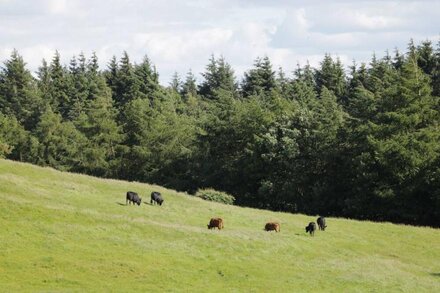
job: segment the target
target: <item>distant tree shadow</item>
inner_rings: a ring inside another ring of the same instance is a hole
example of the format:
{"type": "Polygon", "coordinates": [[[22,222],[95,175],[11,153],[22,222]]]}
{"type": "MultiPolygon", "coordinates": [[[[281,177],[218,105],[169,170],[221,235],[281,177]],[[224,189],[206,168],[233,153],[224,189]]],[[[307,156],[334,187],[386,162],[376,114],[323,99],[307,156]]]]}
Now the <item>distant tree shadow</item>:
{"type": "Polygon", "coordinates": [[[440,277],[440,273],[431,273],[429,274],[436,277],[440,277]]]}

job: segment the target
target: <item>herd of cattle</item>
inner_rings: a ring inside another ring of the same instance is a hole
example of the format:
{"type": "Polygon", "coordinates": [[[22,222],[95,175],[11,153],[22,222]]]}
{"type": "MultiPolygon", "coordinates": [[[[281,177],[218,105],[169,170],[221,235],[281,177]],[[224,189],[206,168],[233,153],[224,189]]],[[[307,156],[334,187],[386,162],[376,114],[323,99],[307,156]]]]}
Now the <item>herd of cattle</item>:
{"type": "MultiPolygon", "coordinates": [[[[133,204],[141,205],[142,200],[136,192],[128,191],[126,195],[126,204],[133,204]]],[[[224,228],[224,222],[222,218],[212,218],[207,226],[209,230],[210,229],[216,228],[220,230],[224,228]]],[[[164,200],[160,192],[153,191],[151,194],[150,204],[159,204],[160,206],[163,204],[164,200]]],[[[267,222],[264,228],[265,231],[271,231],[280,232],[280,223],[276,222],[267,222]]],[[[316,230],[316,226],[315,222],[310,222],[305,228],[306,232],[313,236],[316,230]]],[[[325,231],[326,226],[327,227],[325,218],[321,216],[317,218],[317,223],[320,230],[325,231]]]]}

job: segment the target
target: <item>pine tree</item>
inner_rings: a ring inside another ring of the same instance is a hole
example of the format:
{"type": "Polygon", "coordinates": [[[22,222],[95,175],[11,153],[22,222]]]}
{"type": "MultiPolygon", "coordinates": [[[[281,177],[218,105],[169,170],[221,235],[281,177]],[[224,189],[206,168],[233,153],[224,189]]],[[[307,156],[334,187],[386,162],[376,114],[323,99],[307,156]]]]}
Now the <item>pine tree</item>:
{"type": "Polygon", "coordinates": [[[337,96],[340,101],[344,100],[345,90],[346,85],[345,82],[345,75],[343,67],[341,62],[338,57],[335,63],[332,58],[329,54],[326,54],[323,61],[321,63],[321,67],[316,73],[316,84],[319,92],[325,87],[332,92],[337,96]]]}
{"type": "Polygon", "coordinates": [[[434,50],[432,43],[428,40],[429,41],[422,42],[422,44],[417,47],[417,65],[421,68],[423,72],[431,77],[431,84],[434,91],[438,87],[436,77],[436,70],[437,62],[434,50]]]}
{"type": "Polygon", "coordinates": [[[155,99],[157,91],[159,91],[160,86],[158,80],[158,75],[153,66],[148,56],[144,56],[142,63],[135,66],[134,71],[137,81],[138,89],[139,93],[138,96],[139,98],[148,99],[153,103],[154,98],[155,99]]]}
{"type": "Polygon", "coordinates": [[[81,64],[78,64],[75,55],[70,62],[68,78],[69,91],[68,93],[70,100],[69,107],[69,111],[67,115],[67,120],[73,121],[77,119],[79,115],[83,112],[87,98],[88,94],[88,82],[85,70],[85,61],[84,56],[81,52],[79,60],[81,64]]]}
{"type": "Polygon", "coordinates": [[[277,87],[275,75],[275,71],[273,71],[271,63],[267,56],[262,59],[261,58],[257,58],[254,63],[254,68],[244,74],[244,79],[242,83],[242,88],[243,96],[247,97],[253,95],[270,94],[272,90],[277,90],[277,87]]]}
{"type": "Polygon", "coordinates": [[[179,74],[176,72],[173,73],[172,79],[169,85],[172,90],[178,93],[180,93],[181,92],[182,82],[181,82],[179,74]]]}
{"type": "Polygon", "coordinates": [[[69,95],[69,82],[67,76],[67,72],[65,68],[61,65],[60,58],[60,54],[56,51],[49,68],[50,84],[48,94],[49,104],[53,110],[61,114],[64,119],[68,118],[71,103],[69,95]]]}
{"type": "Polygon", "coordinates": [[[119,63],[119,67],[117,71],[117,75],[115,87],[115,104],[118,109],[122,109],[126,104],[140,96],[140,87],[138,78],[136,77],[135,70],[128,56],[127,52],[124,52],[122,57],[119,63]]]}
{"type": "Polygon", "coordinates": [[[29,142],[29,134],[18,121],[15,116],[9,116],[5,115],[0,112],[0,158],[6,157],[9,159],[19,160],[22,161],[27,158],[32,154],[32,146],[29,142]]]}
{"type": "Polygon", "coordinates": [[[62,170],[78,170],[79,166],[81,165],[84,146],[86,145],[86,139],[75,127],[72,122],[62,122],[62,118],[60,114],[54,113],[49,106],[41,116],[35,131],[35,134],[39,142],[38,145],[38,154],[34,162],[41,165],[47,165],[62,170]]]}
{"type": "Polygon", "coordinates": [[[276,77],[277,86],[283,94],[288,94],[289,88],[289,80],[286,76],[282,68],[283,67],[279,67],[278,72],[277,79],[276,77]]]}
{"type": "Polygon", "coordinates": [[[79,129],[88,139],[88,142],[82,151],[84,157],[82,161],[81,168],[91,174],[99,176],[107,176],[116,175],[118,170],[115,166],[117,163],[119,146],[122,142],[123,138],[121,127],[116,124],[116,112],[113,107],[109,91],[108,94],[96,96],[93,100],[89,101],[88,105],[84,114],[77,119],[76,124],[79,129]]]}
{"type": "Polygon", "coordinates": [[[402,68],[404,61],[404,55],[400,54],[399,50],[396,47],[395,51],[395,55],[393,61],[393,65],[395,69],[400,70],[402,68]]]}
{"type": "Polygon", "coordinates": [[[235,96],[236,95],[237,87],[235,80],[234,72],[230,64],[228,64],[223,56],[221,56],[217,61],[217,83],[216,81],[217,86],[216,89],[219,89],[230,92],[235,96]]]}
{"type": "Polygon", "coordinates": [[[197,89],[196,80],[191,70],[189,70],[186,76],[185,81],[182,86],[182,89],[181,94],[185,100],[189,100],[188,99],[190,96],[195,97],[197,96],[197,89]]]}
{"type": "Polygon", "coordinates": [[[216,91],[225,91],[230,92],[233,96],[237,96],[237,86],[235,82],[234,72],[229,64],[225,60],[222,55],[218,60],[212,55],[209,63],[206,67],[205,72],[201,74],[204,78],[204,80],[200,86],[199,93],[204,97],[210,99],[216,99],[216,91]]]}
{"type": "Polygon", "coordinates": [[[50,74],[49,67],[46,60],[44,58],[42,61],[42,65],[38,68],[37,75],[37,83],[40,94],[42,98],[42,102],[44,107],[49,106],[50,104],[49,94],[50,90],[50,74]]]}
{"type": "Polygon", "coordinates": [[[5,67],[1,69],[0,76],[0,112],[8,115],[12,115],[27,129],[32,129],[36,123],[41,101],[38,95],[36,83],[30,72],[25,68],[25,64],[22,58],[15,49],[11,55],[10,59],[5,62],[5,67]]]}
{"type": "Polygon", "coordinates": [[[112,100],[113,100],[115,104],[117,100],[118,70],[118,64],[117,60],[115,56],[113,56],[109,64],[107,69],[104,74],[107,84],[111,90],[112,94],[112,100]]]}

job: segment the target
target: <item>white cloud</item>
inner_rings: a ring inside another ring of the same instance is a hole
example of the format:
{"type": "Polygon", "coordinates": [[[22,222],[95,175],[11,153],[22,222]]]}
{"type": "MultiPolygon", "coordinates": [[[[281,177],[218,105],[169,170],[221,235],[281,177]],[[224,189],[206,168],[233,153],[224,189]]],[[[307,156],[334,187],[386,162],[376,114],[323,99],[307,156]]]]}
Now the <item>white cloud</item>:
{"type": "Polygon", "coordinates": [[[53,14],[62,14],[67,12],[68,10],[67,0],[47,0],[46,4],[49,12],[53,14]]]}
{"type": "Polygon", "coordinates": [[[400,22],[399,18],[380,16],[370,16],[363,13],[358,12],[354,14],[354,22],[360,26],[361,27],[372,30],[379,29],[383,29],[392,27],[396,27],[400,22]]]}
{"type": "Polygon", "coordinates": [[[170,32],[146,33],[134,34],[134,47],[140,49],[145,48],[152,57],[162,58],[171,61],[180,61],[184,58],[188,58],[192,54],[203,53],[210,50],[214,51],[216,47],[225,43],[231,38],[232,34],[230,30],[218,28],[212,28],[195,31],[181,32],[177,34],[170,32]]]}

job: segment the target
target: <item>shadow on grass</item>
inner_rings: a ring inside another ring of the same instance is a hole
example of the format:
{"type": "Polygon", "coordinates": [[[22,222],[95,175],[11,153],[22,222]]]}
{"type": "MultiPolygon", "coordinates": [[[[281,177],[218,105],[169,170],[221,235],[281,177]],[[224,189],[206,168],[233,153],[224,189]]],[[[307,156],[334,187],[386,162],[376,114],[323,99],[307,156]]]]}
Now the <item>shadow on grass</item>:
{"type": "Polygon", "coordinates": [[[436,277],[440,277],[440,273],[431,273],[429,274],[436,277]]]}
{"type": "Polygon", "coordinates": [[[126,206],[126,204],[125,203],[117,202],[115,203],[122,206],[126,206]]]}

